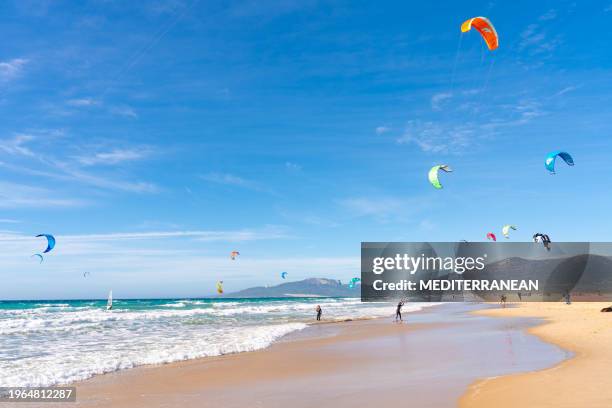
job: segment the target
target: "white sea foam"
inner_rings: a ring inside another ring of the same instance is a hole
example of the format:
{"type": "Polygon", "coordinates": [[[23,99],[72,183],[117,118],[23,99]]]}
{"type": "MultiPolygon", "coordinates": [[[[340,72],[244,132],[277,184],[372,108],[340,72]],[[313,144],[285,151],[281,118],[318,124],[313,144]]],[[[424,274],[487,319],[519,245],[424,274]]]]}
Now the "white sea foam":
{"type": "MultiPolygon", "coordinates": [[[[266,347],[284,335],[305,328],[307,322],[313,320],[315,306],[320,303],[326,320],[338,320],[393,316],[394,305],[387,303],[362,303],[357,299],[324,299],[266,300],[238,300],[234,301],[180,300],[153,303],[145,301],[115,301],[117,309],[105,311],[105,302],[43,303],[24,308],[0,308],[0,386],[43,386],[67,383],[85,379],[94,375],[146,364],[157,364],[202,357],[257,350],[266,347]]],[[[407,304],[404,309],[407,313],[432,304],[407,304]]]]}

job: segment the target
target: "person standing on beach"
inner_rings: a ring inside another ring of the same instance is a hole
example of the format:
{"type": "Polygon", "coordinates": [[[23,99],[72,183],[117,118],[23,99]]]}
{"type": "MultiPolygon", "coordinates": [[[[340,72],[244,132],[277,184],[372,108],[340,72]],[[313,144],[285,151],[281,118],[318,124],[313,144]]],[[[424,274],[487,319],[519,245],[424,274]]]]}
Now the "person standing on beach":
{"type": "Polygon", "coordinates": [[[320,305],[317,305],[316,309],[317,317],[316,315],[316,320],[319,321],[321,320],[322,312],[322,307],[321,309],[320,305]]]}
{"type": "Polygon", "coordinates": [[[400,301],[397,306],[395,320],[397,322],[399,318],[400,323],[402,320],[401,310],[404,304],[404,302],[402,301],[400,301]]]}

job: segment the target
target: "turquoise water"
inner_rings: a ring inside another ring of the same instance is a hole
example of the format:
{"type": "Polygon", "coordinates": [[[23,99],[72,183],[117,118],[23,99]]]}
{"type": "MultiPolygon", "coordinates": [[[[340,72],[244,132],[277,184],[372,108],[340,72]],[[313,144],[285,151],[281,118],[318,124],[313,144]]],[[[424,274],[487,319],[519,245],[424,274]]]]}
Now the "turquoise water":
{"type": "MultiPolygon", "coordinates": [[[[111,311],[106,311],[106,300],[0,301],[0,386],[42,386],[77,381],[99,374],[146,364],[154,364],[261,349],[266,347],[286,334],[303,329],[314,320],[316,305],[322,305],[324,321],[393,316],[394,305],[386,303],[362,303],[356,298],[277,298],[215,299],[115,299],[111,311]]],[[[411,304],[404,308],[406,312],[415,311],[429,305],[411,304]]]]}

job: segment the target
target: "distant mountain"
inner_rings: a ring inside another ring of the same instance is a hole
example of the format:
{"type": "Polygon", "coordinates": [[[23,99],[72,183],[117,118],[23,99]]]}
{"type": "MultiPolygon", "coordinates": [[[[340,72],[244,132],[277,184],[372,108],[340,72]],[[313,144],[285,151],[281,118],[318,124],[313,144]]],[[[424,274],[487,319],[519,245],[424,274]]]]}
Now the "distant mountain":
{"type": "Polygon", "coordinates": [[[612,291],[612,259],[608,257],[596,255],[589,255],[586,267],[580,279],[573,290],[577,292],[601,293],[610,294],[612,291]]]}
{"type": "MultiPolygon", "coordinates": [[[[544,300],[561,300],[565,292],[596,293],[612,294],[612,259],[608,257],[597,255],[582,254],[573,256],[539,260],[532,260],[515,257],[509,258],[489,264],[482,271],[472,270],[463,274],[464,279],[504,280],[508,279],[527,280],[540,280],[540,291],[544,296],[544,300]]],[[[488,295],[497,296],[494,292],[488,295]]],[[[484,296],[483,291],[479,295],[484,296]]]]}
{"type": "Polygon", "coordinates": [[[305,297],[309,296],[324,297],[361,297],[360,285],[356,285],[352,290],[347,284],[342,284],[337,280],[321,278],[310,278],[301,281],[289,282],[269,287],[255,287],[228,294],[224,297],[305,297]]]}

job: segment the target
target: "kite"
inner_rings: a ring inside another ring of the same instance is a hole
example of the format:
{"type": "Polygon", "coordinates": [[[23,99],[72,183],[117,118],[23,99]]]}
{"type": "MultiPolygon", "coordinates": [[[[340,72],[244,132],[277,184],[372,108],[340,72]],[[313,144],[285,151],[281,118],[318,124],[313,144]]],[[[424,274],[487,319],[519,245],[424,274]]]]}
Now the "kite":
{"type": "Polygon", "coordinates": [[[354,288],[357,282],[361,281],[361,279],[355,277],[350,280],[349,285],[348,283],[349,288],[354,288]]]}
{"type": "Polygon", "coordinates": [[[288,273],[286,272],[282,272],[281,274],[281,278],[284,279],[286,279],[286,277],[288,273]]]}
{"type": "Polygon", "coordinates": [[[548,235],[546,234],[539,233],[535,233],[533,236],[533,241],[537,243],[542,243],[547,250],[550,251],[550,247],[551,241],[548,235]]]}
{"type": "Polygon", "coordinates": [[[499,40],[498,35],[495,29],[490,20],[485,17],[475,17],[465,21],[461,26],[461,32],[464,33],[470,31],[473,27],[480,33],[484,40],[490,51],[497,49],[499,45],[499,40]]]}
{"type": "Polygon", "coordinates": [[[55,238],[53,235],[47,234],[40,234],[35,237],[45,237],[47,240],[47,248],[42,252],[45,253],[50,252],[55,246],[56,242],[55,238]]]}
{"type": "Polygon", "coordinates": [[[555,167],[556,157],[558,156],[562,158],[568,166],[574,166],[574,162],[572,157],[569,153],[561,151],[555,151],[548,154],[545,161],[545,167],[551,174],[555,174],[555,167]]]}
{"type": "Polygon", "coordinates": [[[490,232],[489,233],[488,232],[486,236],[488,240],[496,241],[496,237],[494,233],[490,232]]]}
{"type": "Polygon", "coordinates": [[[239,255],[241,254],[237,251],[232,251],[230,254],[231,259],[234,260],[236,259],[238,255],[239,255]]]}
{"type": "Polygon", "coordinates": [[[504,225],[502,229],[502,232],[505,238],[509,239],[509,234],[510,230],[517,230],[517,227],[513,225],[504,225]]]}
{"type": "Polygon", "coordinates": [[[216,285],[216,289],[218,294],[223,294],[223,281],[218,281],[216,285]]]}
{"type": "Polygon", "coordinates": [[[30,257],[38,257],[40,261],[39,263],[42,263],[44,258],[43,257],[41,254],[35,254],[30,257]]]}
{"type": "Polygon", "coordinates": [[[442,186],[440,182],[439,183],[438,174],[439,170],[441,170],[445,172],[452,172],[452,169],[447,165],[442,164],[444,165],[439,165],[433,166],[430,170],[428,174],[428,178],[431,184],[437,189],[442,189],[442,186]]]}

